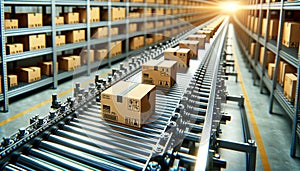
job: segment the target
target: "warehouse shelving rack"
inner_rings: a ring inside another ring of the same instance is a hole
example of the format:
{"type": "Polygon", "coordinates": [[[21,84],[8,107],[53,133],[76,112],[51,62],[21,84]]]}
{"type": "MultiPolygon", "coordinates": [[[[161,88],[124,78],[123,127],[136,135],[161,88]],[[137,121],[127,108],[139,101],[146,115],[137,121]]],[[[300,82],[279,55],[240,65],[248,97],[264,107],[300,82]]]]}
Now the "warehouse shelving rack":
{"type": "Polygon", "coordinates": [[[273,114],[273,105],[275,98],[283,108],[288,115],[293,121],[291,149],[290,150],[290,154],[292,157],[296,157],[296,152],[299,148],[300,128],[300,95],[299,97],[300,89],[300,55],[297,54],[297,49],[288,48],[282,45],[282,41],[283,23],[285,20],[285,10],[300,10],[300,3],[289,2],[282,0],[279,2],[267,2],[256,0],[250,0],[248,4],[241,5],[241,9],[245,10],[246,12],[239,16],[235,15],[234,20],[236,28],[239,32],[238,36],[239,35],[244,34],[248,35],[248,42],[242,43],[240,36],[239,41],[243,51],[246,55],[249,62],[254,71],[254,85],[257,75],[260,79],[260,85],[261,93],[263,93],[263,88],[265,87],[269,90],[271,99],[270,100],[269,112],[273,114]],[[277,78],[279,67],[279,62],[281,58],[297,69],[297,83],[295,104],[287,100],[283,93],[283,88],[277,83],[276,79],[271,80],[268,76],[266,69],[265,69],[267,50],[269,50],[275,54],[275,68],[273,78],[277,78]],[[271,10],[279,11],[279,20],[278,35],[277,40],[269,40],[268,37],[271,10]],[[258,29],[256,33],[255,33],[245,26],[247,22],[247,16],[255,14],[258,19],[258,29]],[[262,24],[262,15],[266,10],[266,16],[267,22],[265,30],[265,36],[263,37],[261,36],[262,24]],[[263,53],[264,59],[261,67],[258,63],[259,51],[260,45],[265,47],[263,53]],[[255,53],[252,59],[249,53],[250,51],[248,48],[250,47],[251,39],[256,41],[255,53]],[[259,15],[257,17],[257,11],[259,15]]]}
{"type": "Polygon", "coordinates": [[[91,47],[98,44],[107,43],[109,49],[111,49],[111,42],[117,40],[125,40],[125,49],[122,54],[115,57],[111,57],[110,52],[108,59],[101,61],[101,65],[99,62],[91,63],[89,62],[78,69],[76,69],[76,73],[82,73],[89,75],[92,69],[106,65],[111,66],[111,63],[137,53],[152,45],[146,45],[146,40],[144,41],[145,46],[139,49],[133,51],[129,50],[129,39],[135,36],[142,35],[146,38],[147,34],[163,33],[163,31],[173,28],[180,28],[184,26],[190,26],[191,23],[211,18],[219,14],[217,13],[209,13],[210,9],[204,9],[200,6],[184,5],[162,4],[155,3],[151,4],[145,2],[143,3],[129,2],[129,0],[125,2],[114,2],[108,1],[104,2],[88,0],[0,0],[1,12],[1,43],[1,63],[2,67],[1,71],[2,77],[2,94],[0,94],[0,99],[3,103],[3,111],[8,112],[8,99],[47,85],[52,85],[53,88],[57,88],[58,81],[74,75],[73,71],[55,73],[56,67],[57,53],[69,50],[86,47],[88,54],[88,61],[90,61],[90,51],[91,47]],[[43,76],[41,80],[14,88],[8,89],[7,83],[7,63],[26,59],[39,57],[45,55],[52,55],[54,74],[50,77],[45,77],[43,76]],[[16,6],[40,6],[44,8],[50,7],[52,20],[50,26],[44,26],[36,28],[22,28],[5,30],[4,25],[4,9],[7,5],[13,8],[16,6]],[[41,50],[28,51],[18,54],[6,55],[5,50],[6,37],[35,34],[39,34],[40,33],[51,33],[52,37],[52,46],[41,50]],[[86,23],[69,24],[59,25],[55,25],[56,7],[59,6],[76,6],[85,7],[87,10],[87,16],[86,23]],[[187,8],[192,9],[202,9],[198,11],[185,14],[172,14],[172,16],[165,16],[167,15],[147,17],[145,15],[140,18],[129,18],[129,11],[130,7],[158,9],[156,8],[173,9],[187,8]],[[111,8],[116,7],[126,8],[126,19],[117,21],[102,21],[90,23],[90,7],[107,7],[108,11],[108,18],[111,19],[111,8]],[[161,28],[149,30],[138,31],[133,33],[128,33],[130,23],[144,23],[145,27],[148,21],[152,20],[155,24],[158,21],[163,21],[166,19],[178,18],[188,16],[194,16],[204,14],[206,14],[190,21],[179,22],[170,26],[165,26],[161,28]],[[62,46],[55,46],[55,37],[58,32],[63,31],[74,30],[77,29],[86,29],[86,41],[72,44],[66,44],[62,46]],[[107,26],[108,28],[108,37],[101,39],[91,39],[91,29],[96,27],[107,26]],[[112,26],[120,25],[121,24],[125,24],[125,33],[115,36],[111,36],[110,31],[112,26]]]}

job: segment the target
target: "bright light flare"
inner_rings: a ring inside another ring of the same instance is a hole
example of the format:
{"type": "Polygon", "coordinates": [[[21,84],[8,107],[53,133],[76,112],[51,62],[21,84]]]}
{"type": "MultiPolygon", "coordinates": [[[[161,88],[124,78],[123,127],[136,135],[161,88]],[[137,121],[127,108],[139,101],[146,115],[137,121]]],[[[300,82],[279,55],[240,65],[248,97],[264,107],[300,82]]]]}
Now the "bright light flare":
{"type": "Polygon", "coordinates": [[[220,7],[224,12],[234,13],[234,12],[238,10],[238,3],[236,2],[225,2],[221,4],[220,7]]]}

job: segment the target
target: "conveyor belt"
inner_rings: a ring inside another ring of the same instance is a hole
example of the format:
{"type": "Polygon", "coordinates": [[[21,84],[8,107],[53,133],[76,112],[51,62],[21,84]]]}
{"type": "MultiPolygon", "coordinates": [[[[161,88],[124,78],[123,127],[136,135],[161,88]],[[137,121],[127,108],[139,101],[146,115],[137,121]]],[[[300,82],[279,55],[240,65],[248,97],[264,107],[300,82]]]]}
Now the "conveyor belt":
{"type": "MultiPolygon", "coordinates": [[[[206,50],[199,50],[201,55],[197,60],[191,61],[191,68],[185,73],[177,73],[177,82],[171,89],[165,88],[157,88],[156,103],[156,108],[155,112],[144,126],[139,129],[130,127],[120,124],[105,121],[101,119],[100,106],[97,89],[101,91],[110,86],[119,79],[140,82],[140,66],[131,65],[131,69],[122,66],[112,77],[109,77],[105,80],[96,78],[96,88],[92,84],[88,91],[83,91],[76,87],[74,92],[76,98],[70,98],[64,103],[59,104],[54,95],[53,107],[59,108],[56,112],[52,112],[47,118],[33,118],[31,127],[24,132],[17,135],[25,137],[31,135],[27,140],[22,140],[27,144],[13,147],[16,149],[8,148],[4,149],[1,154],[4,158],[1,160],[4,170],[160,170],[164,170],[176,165],[176,154],[180,147],[187,142],[194,144],[200,142],[203,128],[205,122],[210,93],[212,86],[214,73],[219,72],[211,70],[210,66],[215,64],[215,58],[218,56],[212,56],[211,50],[220,45],[211,46],[215,43],[211,43],[206,50]],[[16,151],[12,153],[6,149],[16,151]],[[193,94],[188,94],[188,92],[193,92],[193,94]]],[[[157,54],[152,57],[160,58],[164,48],[176,45],[177,40],[173,40],[168,44],[160,46],[162,50],[153,49],[148,51],[141,55],[138,61],[131,61],[137,63],[141,63],[149,60],[154,52],[157,54]]],[[[219,34],[223,33],[228,23],[227,17],[217,33],[219,34]]],[[[8,139],[3,142],[2,147],[6,147],[14,143],[8,139]]],[[[180,37],[185,38],[192,31],[180,37]]],[[[178,163],[177,167],[182,164],[178,163]]],[[[181,156],[185,156],[182,152],[181,156]]]]}

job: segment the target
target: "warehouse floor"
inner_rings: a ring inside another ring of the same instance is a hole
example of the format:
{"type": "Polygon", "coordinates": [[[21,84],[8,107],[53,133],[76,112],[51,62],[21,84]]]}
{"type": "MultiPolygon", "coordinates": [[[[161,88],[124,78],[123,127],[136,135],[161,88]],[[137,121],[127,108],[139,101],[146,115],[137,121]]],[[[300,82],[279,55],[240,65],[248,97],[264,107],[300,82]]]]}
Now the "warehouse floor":
{"type": "MultiPolygon", "coordinates": [[[[270,99],[268,95],[263,95],[259,93],[259,87],[253,85],[252,75],[249,71],[243,59],[234,36],[234,31],[232,26],[230,26],[229,33],[229,37],[233,37],[234,58],[237,58],[238,65],[237,70],[239,74],[239,79],[238,83],[235,82],[235,78],[231,77],[226,82],[227,88],[230,95],[235,95],[246,94],[243,91],[243,85],[249,98],[249,103],[252,108],[246,108],[247,111],[249,124],[253,139],[255,139],[258,146],[257,153],[257,161],[256,166],[257,170],[270,170],[269,167],[273,170],[300,170],[300,160],[291,158],[289,154],[291,138],[291,122],[286,116],[278,104],[274,104],[274,111],[279,114],[268,114],[269,99],[270,99]]],[[[55,90],[45,90],[36,94],[34,94],[10,104],[10,111],[7,113],[0,113],[0,137],[8,136],[16,132],[18,128],[23,127],[29,124],[29,119],[38,114],[43,117],[50,110],[51,100],[51,95],[56,92],[61,100],[63,100],[72,95],[72,88],[75,82],[80,81],[84,86],[88,86],[88,82],[93,82],[95,72],[88,77],[83,77],[77,78],[59,85],[59,87],[55,90]]],[[[239,109],[237,103],[233,102],[229,102],[224,105],[224,110],[231,115],[231,121],[227,122],[227,124],[221,126],[222,130],[221,138],[229,140],[243,142],[242,128],[239,109]]],[[[233,151],[225,150],[220,151],[221,157],[227,161],[227,170],[245,170],[245,154],[233,151]]],[[[111,69],[107,68],[104,68],[96,73],[103,76],[111,69]]]]}

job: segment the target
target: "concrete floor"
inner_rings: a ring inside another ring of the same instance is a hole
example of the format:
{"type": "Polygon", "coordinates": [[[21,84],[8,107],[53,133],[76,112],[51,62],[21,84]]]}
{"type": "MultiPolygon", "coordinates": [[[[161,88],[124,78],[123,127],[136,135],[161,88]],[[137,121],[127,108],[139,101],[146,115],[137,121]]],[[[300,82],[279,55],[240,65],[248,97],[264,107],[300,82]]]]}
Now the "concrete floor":
{"type": "MultiPolygon", "coordinates": [[[[283,115],[272,115],[268,113],[269,97],[268,95],[263,95],[259,93],[259,87],[253,85],[253,81],[252,76],[242,58],[241,52],[238,48],[236,40],[233,39],[237,61],[241,72],[239,76],[242,78],[246,88],[253,111],[266,152],[272,170],[300,170],[300,160],[291,158],[289,154],[291,138],[291,121],[286,116],[278,104],[274,104],[274,111],[279,111],[276,113],[280,113],[283,115]]],[[[10,111],[7,113],[0,113],[0,137],[8,136],[17,131],[18,128],[23,127],[29,124],[29,118],[38,114],[42,116],[47,114],[50,109],[51,101],[51,95],[54,93],[60,94],[59,98],[63,100],[72,94],[72,88],[75,82],[86,82],[85,86],[87,86],[89,82],[93,82],[95,73],[92,73],[91,76],[84,76],[62,84],[55,90],[48,89],[19,100],[10,104],[10,111]],[[8,119],[17,116],[21,116],[8,122],[8,119]]],[[[243,142],[243,138],[241,121],[239,109],[237,104],[233,102],[229,102],[223,106],[225,111],[230,114],[232,118],[231,121],[221,127],[223,131],[221,138],[236,141],[243,142]]],[[[227,170],[245,170],[245,154],[243,153],[221,149],[220,153],[222,158],[227,161],[227,170]]],[[[232,76],[226,83],[229,94],[234,95],[238,95],[242,94],[240,83],[236,83],[234,78],[232,76]]],[[[264,169],[260,155],[260,151],[257,149],[257,160],[256,165],[257,170],[262,170],[264,169]]],[[[96,73],[100,74],[100,75],[108,72],[109,68],[104,68],[96,73]]],[[[252,136],[254,137],[252,126],[248,118],[252,136]]],[[[234,38],[233,32],[228,34],[234,38]]],[[[111,67],[119,66],[116,64],[111,67]]]]}

